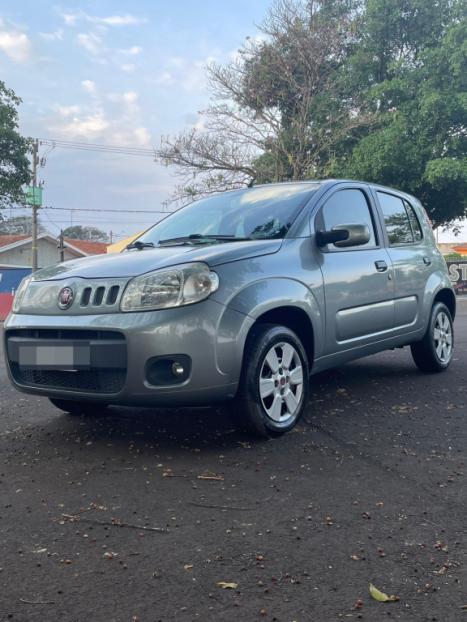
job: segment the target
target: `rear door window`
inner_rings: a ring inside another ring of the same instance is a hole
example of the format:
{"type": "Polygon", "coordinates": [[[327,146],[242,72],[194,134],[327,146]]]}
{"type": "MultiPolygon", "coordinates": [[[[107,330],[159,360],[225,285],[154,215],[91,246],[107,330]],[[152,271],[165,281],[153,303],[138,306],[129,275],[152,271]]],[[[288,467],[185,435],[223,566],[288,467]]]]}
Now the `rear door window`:
{"type": "Polygon", "coordinates": [[[418,217],[414,208],[408,201],[404,200],[405,207],[408,214],[410,223],[412,227],[412,230],[415,242],[419,242],[423,239],[423,235],[420,223],[418,217]]]}
{"type": "Polygon", "coordinates": [[[384,219],[385,226],[389,240],[391,246],[410,244],[414,243],[414,236],[410,220],[406,208],[402,199],[394,195],[382,192],[377,192],[378,197],[384,219]]]}

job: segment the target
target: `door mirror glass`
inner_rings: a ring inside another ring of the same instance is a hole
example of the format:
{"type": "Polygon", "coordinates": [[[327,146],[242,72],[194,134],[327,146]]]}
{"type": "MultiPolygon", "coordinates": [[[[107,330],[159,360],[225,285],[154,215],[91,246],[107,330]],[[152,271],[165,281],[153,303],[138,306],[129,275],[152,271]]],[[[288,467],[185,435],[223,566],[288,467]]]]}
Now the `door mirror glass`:
{"type": "Polygon", "coordinates": [[[345,224],[334,226],[330,231],[318,231],[316,235],[318,246],[324,246],[328,244],[334,244],[337,248],[342,248],[365,245],[370,241],[370,231],[368,225],[358,224],[345,224]]]}

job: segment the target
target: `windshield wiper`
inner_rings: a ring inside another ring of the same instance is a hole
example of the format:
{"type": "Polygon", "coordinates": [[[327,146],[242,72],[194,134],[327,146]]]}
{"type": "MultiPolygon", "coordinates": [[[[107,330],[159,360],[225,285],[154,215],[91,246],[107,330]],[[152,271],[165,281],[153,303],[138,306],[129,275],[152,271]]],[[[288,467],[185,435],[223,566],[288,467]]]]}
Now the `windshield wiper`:
{"type": "Polygon", "coordinates": [[[126,246],[126,249],[136,249],[141,250],[145,248],[150,248],[155,246],[153,242],[145,242],[137,240],[133,242],[126,246]]]}
{"type": "Polygon", "coordinates": [[[191,234],[187,236],[183,236],[159,240],[159,245],[171,244],[175,244],[179,243],[183,244],[198,243],[202,243],[214,241],[244,241],[252,239],[248,237],[238,237],[232,234],[218,234],[214,235],[202,234],[197,233],[195,234],[191,234]]]}

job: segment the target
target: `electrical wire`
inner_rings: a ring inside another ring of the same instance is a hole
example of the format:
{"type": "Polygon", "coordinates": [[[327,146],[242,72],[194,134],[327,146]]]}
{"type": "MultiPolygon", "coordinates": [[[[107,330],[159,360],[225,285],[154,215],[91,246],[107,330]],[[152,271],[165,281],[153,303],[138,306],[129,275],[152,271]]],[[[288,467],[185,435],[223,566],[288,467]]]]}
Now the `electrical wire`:
{"type": "Polygon", "coordinates": [[[39,138],[40,144],[47,145],[54,147],[87,151],[111,153],[126,155],[145,156],[155,158],[155,150],[151,148],[123,146],[118,146],[105,144],[81,142],[79,141],[69,141],[58,139],[39,138]]]}

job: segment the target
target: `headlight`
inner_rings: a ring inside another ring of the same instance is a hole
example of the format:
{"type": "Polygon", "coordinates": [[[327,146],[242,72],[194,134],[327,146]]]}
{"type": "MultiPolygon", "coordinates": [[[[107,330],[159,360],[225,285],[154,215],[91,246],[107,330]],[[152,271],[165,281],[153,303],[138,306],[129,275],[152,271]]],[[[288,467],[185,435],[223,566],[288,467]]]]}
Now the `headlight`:
{"type": "Polygon", "coordinates": [[[13,313],[19,313],[21,306],[21,304],[29,284],[32,279],[32,276],[28,276],[23,279],[15,293],[13,301],[12,309],[13,313]]]}
{"type": "Polygon", "coordinates": [[[191,263],[182,265],[169,269],[158,270],[136,277],[129,282],[121,299],[120,308],[122,312],[153,310],[183,306],[201,301],[218,289],[219,281],[217,274],[211,271],[205,263],[191,263]]]}

